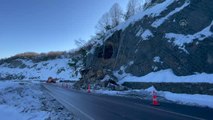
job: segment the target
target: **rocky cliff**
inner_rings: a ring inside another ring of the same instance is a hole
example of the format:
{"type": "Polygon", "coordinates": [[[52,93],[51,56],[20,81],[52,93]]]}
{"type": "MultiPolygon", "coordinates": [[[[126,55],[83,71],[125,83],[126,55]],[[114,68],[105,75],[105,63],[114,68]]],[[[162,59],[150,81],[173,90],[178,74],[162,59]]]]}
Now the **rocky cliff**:
{"type": "Polygon", "coordinates": [[[176,76],[185,76],[202,73],[213,73],[213,0],[153,0],[143,11],[124,22],[108,32],[105,36],[96,40],[93,47],[87,55],[85,70],[82,72],[83,78],[76,86],[81,86],[87,83],[98,83],[106,79],[110,79],[118,82],[120,78],[115,75],[129,74],[136,76],[143,76],[152,72],[156,72],[162,70],[171,69],[176,76]]]}

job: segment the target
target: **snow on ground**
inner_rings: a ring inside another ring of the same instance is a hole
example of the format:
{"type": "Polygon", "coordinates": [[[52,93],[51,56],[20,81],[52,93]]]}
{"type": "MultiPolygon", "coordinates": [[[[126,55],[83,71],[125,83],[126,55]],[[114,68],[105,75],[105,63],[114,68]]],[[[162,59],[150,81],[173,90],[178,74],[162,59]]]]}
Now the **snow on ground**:
{"type": "Polygon", "coordinates": [[[152,72],[144,76],[140,77],[132,76],[131,74],[127,74],[119,76],[118,74],[113,74],[117,76],[115,77],[121,78],[119,82],[119,84],[121,84],[125,82],[158,82],[156,83],[163,82],[171,82],[176,83],[180,82],[182,83],[186,82],[193,83],[213,83],[212,77],[213,79],[213,74],[202,73],[193,75],[185,76],[176,76],[171,69],[166,69],[168,70],[161,70],[156,72],[152,72]]]}
{"type": "Polygon", "coordinates": [[[6,114],[10,114],[11,111],[12,115],[7,119],[15,120],[16,118],[17,117],[23,120],[31,119],[35,120],[42,119],[40,120],[47,118],[48,114],[47,112],[43,111],[40,110],[41,104],[40,104],[38,96],[42,95],[41,90],[40,92],[36,86],[32,89],[28,88],[33,86],[25,87],[23,87],[23,83],[2,82],[0,82],[0,84],[1,88],[0,97],[0,110],[1,108],[0,116],[5,117],[7,118],[6,114]]]}
{"type": "Polygon", "coordinates": [[[172,33],[166,33],[165,38],[168,38],[169,40],[173,40],[172,41],[175,46],[179,46],[180,49],[184,49],[185,48],[184,44],[188,44],[193,42],[194,40],[199,39],[197,40],[201,41],[208,37],[213,36],[213,34],[210,30],[210,29],[213,24],[213,20],[212,23],[208,26],[199,32],[196,33],[192,35],[187,35],[172,33]]]}
{"type": "Polygon", "coordinates": [[[146,89],[145,90],[145,91],[150,92],[157,91],[154,86],[152,86],[146,89]]]}
{"type": "Polygon", "coordinates": [[[179,103],[180,104],[184,104],[196,106],[200,106],[213,108],[213,96],[208,95],[194,94],[180,94],[169,92],[161,91],[160,93],[162,97],[164,97],[168,100],[179,103]]]}
{"type": "Polygon", "coordinates": [[[100,94],[113,95],[120,95],[118,94],[122,92],[119,91],[107,90],[102,89],[98,90],[94,90],[91,92],[100,94]]]}
{"type": "Polygon", "coordinates": [[[0,91],[6,89],[4,88],[14,87],[18,86],[18,83],[10,81],[6,81],[4,82],[0,82],[0,91]]]}
{"type": "Polygon", "coordinates": [[[24,116],[22,116],[22,114],[18,112],[18,110],[13,107],[12,107],[5,105],[0,105],[0,109],[1,113],[0,111],[0,116],[2,120],[22,120],[27,118],[24,118],[24,116]]]}
{"type": "MultiPolygon", "coordinates": [[[[178,93],[174,93],[166,91],[158,91],[157,94],[157,95],[166,99],[170,101],[172,101],[179,104],[184,104],[186,105],[199,106],[213,108],[213,96],[209,95],[195,94],[190,94],[178,93]]],[[[150,93],[151,95],[153,91],[157,91],[152,85],[151,87],[150,87],[144,90],[150,93]]]]}
{"type": "Polygon", "coordinates": [[[4,81],[0,81],[0,118],[6,120],[44,120],[48,119],[55,120],[59,120],[70,119],[68,120],[74,119],[73,115],[69,112],[53,98],[42,92],[42,88],[41,88],[40,84],[37,84],[28,82],[24,82],[4,81]]]}
{"type": "Polygon", "coordinates": [[[149,40],[149,37],[152,37],[153,35],[151,31],[147,29],[147,30],[144,31],[141,36],[143,40],[149,40]]]}
{"type": "Polygon", "coordinates": [[[170,19],[168,18],[175,14],[179,12],[189,5],[190,3],[190,1],[186,1],[181,7],[177,8],[164,17],[159,19],[154,22],[153,22],[151,26],[156,28],[160,26],[168,19],[170,19]]]}
{"type": "Polygon", "coordinates": [[[129,97],[144,99],[151,100],[151,98],[152,98],[150,93],[144,90],[134,90],[120,91],[105,89],[102,89],[98,90],[93,90],[90,92],[97,94],[101,94],[113,96],[129,97]]]}
{"type": "Polygon", "coordinates": [[[45,61],[35,63],[30,60],[24,60],[20,59],[19,61],[21,61],[26,67],[23,68],[17,67],[16,68],[12,67],[12,68],[7,64],[0,65],[0,75],[2,78],[6,76],[11,75],[24,76],[24,80],[37,79],[41,80],[45,80],[49,77],[60,78],[58,79],[67,80],[79,80],[80,76],[80,73],[72,76],[72,74],[74,70],[68,65],[69,61],[69,59],[65,59],[57,59],[45,61]]]}

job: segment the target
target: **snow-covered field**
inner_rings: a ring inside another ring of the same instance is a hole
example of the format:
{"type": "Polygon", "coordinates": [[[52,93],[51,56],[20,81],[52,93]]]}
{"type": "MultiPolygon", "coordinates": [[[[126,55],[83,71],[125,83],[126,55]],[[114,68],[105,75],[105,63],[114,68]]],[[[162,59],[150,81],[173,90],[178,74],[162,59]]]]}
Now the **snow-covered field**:
{"type": "Polygon", "coordinates": [[[68,119],[70,120],[75,119],[73,115],[60,104],[53,98],[46,93],[41,90],[43,89],[39,83],[24,82],[6,81],[1,81],[0,84],[0,118],[3,120],[61,120],[68,119]]]}

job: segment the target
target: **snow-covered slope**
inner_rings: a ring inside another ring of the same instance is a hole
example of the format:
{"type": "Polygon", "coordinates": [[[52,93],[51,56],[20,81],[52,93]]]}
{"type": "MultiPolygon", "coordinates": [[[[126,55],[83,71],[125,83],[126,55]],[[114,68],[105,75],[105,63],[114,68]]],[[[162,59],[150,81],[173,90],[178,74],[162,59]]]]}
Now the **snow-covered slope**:
{"type": "Polygon", "coordinates": [[[10,80],[12,81],[0,81],[0,116],[1,120],[53,120],[63,120],[67,119],[72,120],[77,120],[71,112],[66,109],[51,96],[46,92],[44,91],[42,85],[37,83],[33,83],[30,81],[16,81],[10,80]]]}
{"type": "Polygon", "coordinates": [[[11,63],[5,63],[1,65],[0,66],[0,79],[14,79],[33,80],[45,80],[49,77],[57,78],[61,80],[77,80],[81,77],[79,72],[75,72],[78,70],[68,64],[73,62],[70,59],[66,58],[57,58],[59,59],[54,59],[46,61],[34,62],[32,60],[28,59],[18,59],[16,60],[11,63]]]}

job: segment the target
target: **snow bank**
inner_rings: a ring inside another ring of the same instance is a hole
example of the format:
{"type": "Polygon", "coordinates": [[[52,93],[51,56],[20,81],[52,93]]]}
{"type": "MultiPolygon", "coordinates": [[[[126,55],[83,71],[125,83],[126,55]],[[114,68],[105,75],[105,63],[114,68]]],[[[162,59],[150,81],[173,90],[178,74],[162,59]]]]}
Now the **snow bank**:
{"type": "Polygon", "coordinates": [[[94,90],[93,92],[100,94],[112,95],[113,96],[114,95],[118,95],[119,93],[119,91],[106,90],[100,89],[102,90],[94,90]]]}
{"type": "Polygon", "coordinates": [[[163,70],[156,72],[152,72],[144,76],[140,77],[133,76],[129,74],[125,75],[125,77],[121,79],[120,79],[119,83],[121,84],[125,82],[158,82],[156,83],[165,82],[171,82],[175,83],[179,82],[184,83],[184,82],[195,83],[213,83],[213,74],[200,73],[200,74],[185,76],[176,76],[171,69],[166,69],[168,70],[163,70]]]}
{"type": "Polygon", "coordinates": [[[150,87],[146,89],[145,90],[145,91],[150,92],[157,91],[155,87],[153,86],[150,87]]]}
{"type": "Polygon", "coordinates": [[[161,92],[166,99],[176,102],[183,104],[193,105],[197,105],[200,106],[213,108],[213,96],[208,95],[194,94],[180,94],[168,92],[163,92],[163,93],[161,92]]]}

